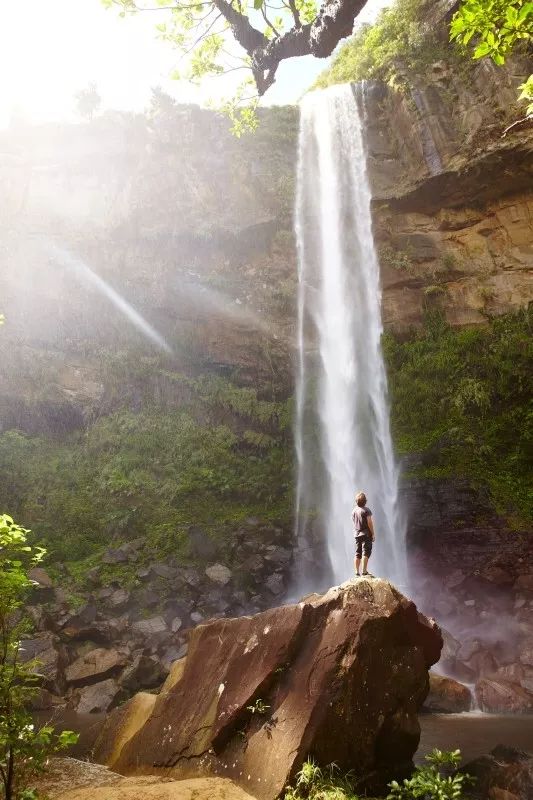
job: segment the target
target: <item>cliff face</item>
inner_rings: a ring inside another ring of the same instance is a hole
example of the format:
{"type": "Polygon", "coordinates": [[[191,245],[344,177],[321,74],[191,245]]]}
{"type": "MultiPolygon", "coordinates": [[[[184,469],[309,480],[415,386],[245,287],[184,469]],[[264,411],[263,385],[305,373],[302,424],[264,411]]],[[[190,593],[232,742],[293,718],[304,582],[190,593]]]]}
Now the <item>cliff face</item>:
{"type": "Polygon", "coordinates": [[[409,76],[402,93],[382,84],[371,84],[366,92],[367,139],[374,196],[375,231],[381,254],[384,326],[399,331],[420,323],[426,310],[439,307],[452,325],[484,324],[488,315],[499,315],[526,305],[533,297],[531,274],[533,266],[533,136],[531,130],[501,135],[508,123],[520,114],[515,104],[516,88],[530,68],[524,59],[516,60],[503,69],[485,61],[461,70],[442,60],[430,66],[426,75],[409,76]]]}
{"type": "MultiPolygon", "coordinates": [[[[286,395],[290,387],[289,339],[293,323],[291,310],[295,277],[291,230],[292,179],[297,120],[293,108],[267,113],[259,136],[240,141],[229,135],[226,121],[191,106],[158,114],[152,119],[111,114],[90,124],[7,131],[0,142],[2,177],[7,188],[0,211],[3,239],[1,255],[2,305],[7,321],[0,344],[3,368],[4,427],[32,427],[23,410],[16,414],[13,407],[28,404],[66,404],[84,413],[107,400],[111,390],[100,356],[103,352],[138,352],[149,356],[166,351],[167,368],[233,374],[238,383],[264,386],[286,395]]],[[[154,396],[163,393],[171,403],[168,387],[153,386],[154,396]]]]}

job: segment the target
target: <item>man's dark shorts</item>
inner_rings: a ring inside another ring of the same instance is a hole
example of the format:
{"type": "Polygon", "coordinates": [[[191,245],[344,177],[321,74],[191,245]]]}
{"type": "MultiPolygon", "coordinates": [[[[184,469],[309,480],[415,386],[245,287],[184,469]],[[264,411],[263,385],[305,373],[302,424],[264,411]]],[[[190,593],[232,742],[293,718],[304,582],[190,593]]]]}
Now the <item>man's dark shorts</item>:
{"type": "Polygon", "coordinates": [[[362,535],[354,536],[355,546],[356,544],[356,558],[360,559],[363,556],[370,557],[372,550],[372,538],[370,533],[366,533],[362,535]]]}

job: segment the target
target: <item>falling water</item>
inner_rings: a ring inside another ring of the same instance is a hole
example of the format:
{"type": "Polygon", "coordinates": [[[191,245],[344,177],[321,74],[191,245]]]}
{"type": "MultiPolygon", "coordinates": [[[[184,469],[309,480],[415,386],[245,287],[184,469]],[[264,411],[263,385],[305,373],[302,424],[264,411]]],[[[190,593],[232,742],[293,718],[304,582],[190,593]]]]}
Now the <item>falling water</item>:
{"type": "Polygon", "coordinates": [[[372,233],[369,186],[363,136],[364,89],[345,85],[306,95],[301,106],[296,227],[299,255],[299,362],[296,397],[296,444],[298,463],[297,520],[302,569],[301,588],[308,588],[311,566],[324,557],[325,564],[318,578],[338,583],[352,575],[353,544],[351,514],[356,490],[365,490],[374,517],[376,543],[371,563],[372,572],[405,585],[404,524],[398,508],[398,474],[390,434],[386,376],[380,342],[382,331],[379,268],[372,233]]]}

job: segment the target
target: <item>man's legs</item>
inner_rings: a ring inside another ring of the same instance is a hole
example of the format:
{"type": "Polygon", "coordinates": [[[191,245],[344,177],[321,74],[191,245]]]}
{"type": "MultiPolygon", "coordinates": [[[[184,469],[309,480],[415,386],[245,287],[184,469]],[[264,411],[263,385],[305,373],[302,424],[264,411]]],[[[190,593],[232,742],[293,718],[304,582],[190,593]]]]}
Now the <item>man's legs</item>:
{"type": "Polygon", "coordinates": [[[369,557],[365,555],[364,555],[362,559],[362,571],[364,575],[367,571],[369,557]]]}
{"type": "Polygon", "coordinates": [[[372,540],[370,536],[366,536],[363,543],[362,550],[362,574],[364,575],[368,574],[368,562],[372,552],[372,540]]]}
{"type": "Polygon", "coordinates": [[[355,540],[356,551],[354,561],[355,572],[358,577],[360,574],[360,570],[362,551],[362,543],[361,539],[356,537],[355,540]]]}

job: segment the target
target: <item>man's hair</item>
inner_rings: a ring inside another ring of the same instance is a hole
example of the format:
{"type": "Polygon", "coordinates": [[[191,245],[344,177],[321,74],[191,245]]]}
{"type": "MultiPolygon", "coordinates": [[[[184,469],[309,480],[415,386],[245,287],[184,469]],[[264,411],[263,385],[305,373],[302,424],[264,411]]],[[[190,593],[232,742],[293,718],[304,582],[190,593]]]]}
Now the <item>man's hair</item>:
{"type": "Polygon", "coordinates": [[[360,507],[366,506],[365,505],[367,500],[366,496],[364,492],[358,492],[355,498],[356,504],[360,507]]]}

